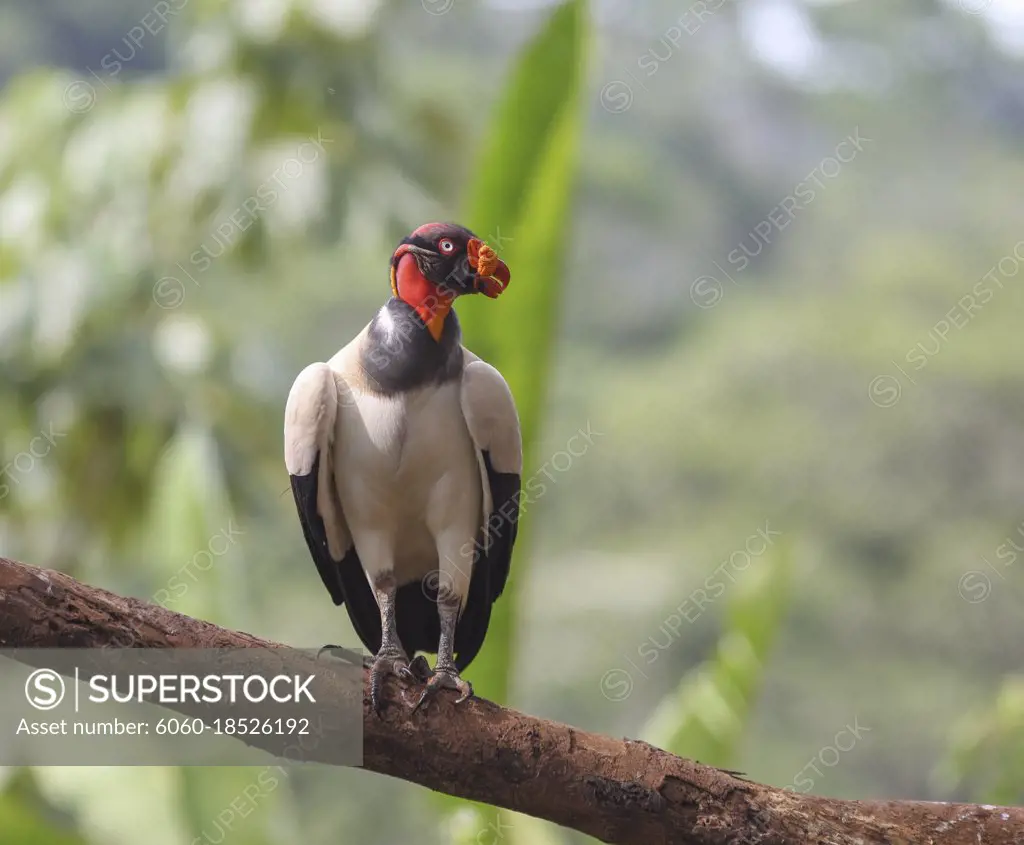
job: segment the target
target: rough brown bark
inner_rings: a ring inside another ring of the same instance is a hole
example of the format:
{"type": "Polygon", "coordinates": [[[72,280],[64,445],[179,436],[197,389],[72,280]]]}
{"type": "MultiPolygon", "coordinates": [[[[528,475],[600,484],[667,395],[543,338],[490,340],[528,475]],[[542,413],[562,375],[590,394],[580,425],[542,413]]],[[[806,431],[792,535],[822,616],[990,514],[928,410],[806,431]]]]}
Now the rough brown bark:
{"type": "MultiPolygon", "coordinates": [[[[1024,842],[1024,809],[922,802],[867,802],[824,799],[753,783],[666,753],[643,742],[613,739],[529,716],[476,698],[456,708],[448,692],[415,716],[410,716],[413,691],[393,679],[387,684],[384,718],[374,717],[364,694],[364,768],[447,793],[504,807],[582,831],[606,842],[636,845],[675,843],[682,845],[874,845],[1010,845],[1024,842]]],[[[239,647],[288,648],[83,584],[66,575],[0,558],[0,647],[239,647]]]]}

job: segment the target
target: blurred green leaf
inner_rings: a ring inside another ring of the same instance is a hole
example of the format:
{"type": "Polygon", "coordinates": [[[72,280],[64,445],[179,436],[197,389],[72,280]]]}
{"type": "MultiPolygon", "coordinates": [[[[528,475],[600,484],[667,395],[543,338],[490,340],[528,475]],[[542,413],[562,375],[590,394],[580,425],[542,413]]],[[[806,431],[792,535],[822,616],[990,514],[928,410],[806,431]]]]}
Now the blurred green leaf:
{"type": "Polygon", "coordinates": [[[564,845],[565,841],[560,828],[552,823],[534,817],[499,809],[486,805],[461,802],[461,806],[446,819],[446,826],[451,845],[479,845],[483,843],[521,843],[525,845],[564,845]]]}
{"type": "Polygon", "coordinates": [[[144,532],[145,552],[154,570],[167,578],[159,587],[154,600],[177,611],[204,618],[230,618],[236,610],[233,597],[238,591],[231,588],[235,580],[229,567],[239,528],[234,525],[217,446],[209,432],[196,424],[187,424],[175,435],[155,469],[151,510],[144,532]]]}
{"type": "Polygon", "coordinates": [[[86,840],[71,830],[65,829],[52,819],[44,818],[38,807],[34,807],[22,794],[6,792],[0,795],[0,829],[3,833],[3,841],[23,845],[86,845],[86,840]]]}
{"type": "Polygon", "coordinates": [[[1024,798],[1024,676],[1010,676],[1005,681],[992,707],[967,714],[954,728],[949,749],[932,774],[932,782],[938,790],[947,791],[966,788],[974,801],[1004,805],[1019,805],[1024,798]]]}
{"type": "Polygon", "coordinates": [[[641,734],[644,739],[672,753],[718,767],[734,765],[737,751],[763,679],[770,651],[785,618],[791,594],[792,551],[786,538],[782,537],[739,578],[729,588],[723,631],[713,658],[687,675],[676,690],[665,698],[641,734]]]}
{"type": "Polygon", "coordinates": [[[204,841],[214,842],[226,837],[234,845],[271,845],[279,840],[271,834],[272,826],[268,821],[268,816],[281,802],[285,777],[278,769],[269,767],[179,767],[182,790],[182,803],[184,822],[194,837],[202,837],[204,841]]]}
{"type": "Polygon", "coordinates": [[[190,840],[182,818],[175,810],[178,792],[177,769],[172,767],[136,767],[124,768],[98,767],[87,770],[80,767],[35,767],[32,771],[39,785],[39,790],[49,803],[76,816],[82,832],[93,845],[137,845],[141,831],[145,831],[146,845],[179,845],[190,840]]]}
{"type": "MultiPolygon", "coordinates": [[[[501,817],[501,823],[507,825],[509,835],[512,841],[518,845],[566,845],[567,839],[563,829],[559,826],[547,821],[523,814],[504,810],[500,811],[501,817]]],[[[584,841],[591,842],[599,841],[590,837],[583,837],[584,841]]],[[[577,833],[577,839],[584,835],[577,833]]]]}

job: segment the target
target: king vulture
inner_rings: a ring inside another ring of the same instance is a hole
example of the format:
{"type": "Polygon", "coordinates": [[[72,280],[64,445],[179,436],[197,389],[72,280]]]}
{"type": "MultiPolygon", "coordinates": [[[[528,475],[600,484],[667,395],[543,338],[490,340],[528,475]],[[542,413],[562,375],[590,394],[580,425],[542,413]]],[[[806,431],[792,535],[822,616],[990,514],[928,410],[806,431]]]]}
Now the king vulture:
{"type": "Polygon", "coordinates": [[[481,649],[494,603],[506,585],[517,528],[523,452],[518,415],[509,387],[499,371],[462,346],[460,326],[452,306],[456,297],[478,293],[497,299],[511,279],[508,267],[473,233],[459,225],[432,223],[417,228],[397,246],[390,261],[391,297],[362,331],[327,362],[310,364],[297,376],[287,399],[284,426],[285,461],[304,536],[316,568],[335,605],[344,605],[360,640],[373,655],[370,700],[379,715],[381,684],[388,671],[410,679],[426,666],[416,652],[437,653],[436,664],[413,711],[442,686],[457,689],[460,703],[472,695],[472,686],[459,676],[481,649]]]}

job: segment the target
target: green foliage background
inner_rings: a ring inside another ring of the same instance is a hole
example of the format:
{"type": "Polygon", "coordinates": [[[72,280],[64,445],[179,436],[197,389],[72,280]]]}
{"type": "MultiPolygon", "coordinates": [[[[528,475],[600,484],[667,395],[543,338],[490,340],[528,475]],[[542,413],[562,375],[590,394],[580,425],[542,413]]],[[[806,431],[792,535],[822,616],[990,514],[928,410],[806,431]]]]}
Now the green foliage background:
{"type": "MultiPolygon", "coordinates": [[[[283,398],[302,366],[329,356],[363,326],[387,293],[386,259],[398,238],[428,219],[460,219],[499,247],[514,276],[501,301],[459,304],[469,345],[507,373],[523,417],[529,475],[545,492],[528,506],[510,585],[471,677],[481,694],[593,730],[642,738],[783,787],[817,767],[811,790],[822,795],[1020,801],[1024,711],[1020,667],[1024,361],[1019,354],[1024,223],[1023,19],[1010,0],[874,4],[752,0],[715,4],[350,0],[187,0],[160,19],[151,0],[0,2],[0,553],[300,647],[355,638],[320,587],[296,523],[280,453],[283,398]],[[828,766],[840,731],[857,724],[859,740],[828,766]],[[759,553],[758,531],[776,539],[759,553]]],[[[35,845],[153,843],[579,842],[579,837],[512,814],[430,798],[420,789],[356,771],[297,771],[273,781],[254,769],[6,769],[0,769],[0,840],[35,845]],[[225,827],[223,810],[255,782],[259,800],[225,827]]]]}

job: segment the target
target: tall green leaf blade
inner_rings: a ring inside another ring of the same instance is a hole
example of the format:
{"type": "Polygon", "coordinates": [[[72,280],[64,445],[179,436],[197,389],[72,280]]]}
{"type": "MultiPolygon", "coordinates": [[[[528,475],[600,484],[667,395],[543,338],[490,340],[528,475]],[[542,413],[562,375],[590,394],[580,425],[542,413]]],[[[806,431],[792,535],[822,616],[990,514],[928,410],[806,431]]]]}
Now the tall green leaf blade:
{"type": "MultiPolygon", "coordinates": [[[[510,89],[498,111],[494,129],[482,157],[479,175],[469,205],[468,225],[499,249],[514,273],[511,285],[498,301],[467,301],[459,307],[468,346],[501,370],[510,384],[520,415],[525,453],[524,478],[529,475],[541,420],[557,326],[582,111],[580,97],[584,60],[584,2],[570,0],[553,11],[545,28],[521,58],[510,89]]],[[[517,586],[522,579],[527,533],[520,525],[517,560],[502,598],[496,603],[484,647],[469,675],[479,695],[501,702],[507,701],[514,664],[517,586]]]]}
{"type": "Polygon", "coordinates": [[[784,537],[734,584],[725,613],[725,627],[713,658],[686,676],[675,691],[665,698],[642,733],[646,740],[673,753],[719,767],[732,766],[760,686],[771,649],[784,621],[789,602],[792,556],[784,537]]]}
{"type": "MultiPolygon", "coordinates": [[[[585,3],[581,0],[566,0],[552,13],[543,29],[522,54],[490,127],[478,165],[468,201],[467,218],[481,237],[496,238],[498,234],[511,235],[519,222],[541,163],[548,153],[549,139],[559,118],[567,108],[576,109],[585,60],[585,3]]],[[[567,194],[572,180],[572,171],[566,171],[559,179],[567,194]]]]}

